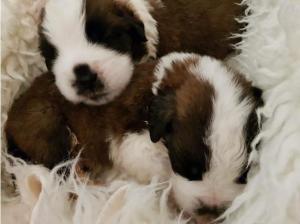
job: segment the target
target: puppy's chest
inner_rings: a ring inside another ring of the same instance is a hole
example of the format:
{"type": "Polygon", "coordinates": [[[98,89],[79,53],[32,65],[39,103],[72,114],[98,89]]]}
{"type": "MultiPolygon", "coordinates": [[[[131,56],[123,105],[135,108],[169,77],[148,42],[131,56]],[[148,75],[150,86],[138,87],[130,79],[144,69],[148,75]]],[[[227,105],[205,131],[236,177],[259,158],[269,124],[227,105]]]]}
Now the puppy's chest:
{"type": "Polygon", "coordinates": [[[129,107],[125,105],[119,105],[117,109],[112,111],[110,115],[107,127],[108,127],[108,133],[113,137],[121,140],[124,135],[131,133],[138,133],[146,129],[147,129],[147,125],[148,107],[146,103],[141,102],[137,102],[136,106],[130,107],[129,107]]]}
{"type": "Polygon", "coordinates": [[[125,135],[129,133],[138,133],[148,128],[147,122],[149,113],[149,106],[151,103],[153,96],[151,90],[152,83],[153,81],[151,76],[145,75],[147,76],[141,76],[134,78],[132,82],[124,92],[124,93],[120,98],[115,101],[108,111],[108,119],[107,121],[110,134],[116,136],[114,137],[120,138],[125,135]]]}

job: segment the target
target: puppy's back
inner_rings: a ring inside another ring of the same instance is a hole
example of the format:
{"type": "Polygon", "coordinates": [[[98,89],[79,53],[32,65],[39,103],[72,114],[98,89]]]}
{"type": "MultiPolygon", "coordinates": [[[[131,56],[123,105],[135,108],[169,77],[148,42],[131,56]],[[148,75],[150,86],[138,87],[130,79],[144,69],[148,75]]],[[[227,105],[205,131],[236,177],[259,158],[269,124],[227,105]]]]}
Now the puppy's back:
{"type": "Polygon", "coordinates": [[[165,7],[160,8],[153,12],[153,16],[158,22],[157,26],[159,33],[158,55],[162,56],[170,52],[175,51],[195,52],[203,55],[207,55],[215,57],[219,59],[224,59],[229,54],[233,52],[232,44],[234,44],[241,40],[237,38],[229,38],[234,33],[240,33],[241,29],[244,25],[237,22],[236,19],[242,16],[245,8],[239,4],[240,0],[162,0],[165,7]]]}
{"type": "Polygon", "coordinates": [[[48,73],[42,75],[35,80],[30,88],[14,102],[8,114],[8,118],[5,129],[8,142],[8,148],[9,152],[16,156],[29,160],[33,162],[41,163],[50,168],[67,157],[67,150],[70,146],[70,137],[63,117],[60,111],[58,101],[62,99],[54,83],[54,77],[48,73]]]}

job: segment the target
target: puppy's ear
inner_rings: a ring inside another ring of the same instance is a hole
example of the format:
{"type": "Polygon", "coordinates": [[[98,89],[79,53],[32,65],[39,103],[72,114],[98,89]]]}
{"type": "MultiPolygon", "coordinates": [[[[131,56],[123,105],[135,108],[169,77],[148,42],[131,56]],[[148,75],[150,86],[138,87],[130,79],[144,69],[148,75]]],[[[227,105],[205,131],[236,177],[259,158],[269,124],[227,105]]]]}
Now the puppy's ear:
{"type": "Polygon", "coordinates": [[[133,40],[142,42],[146,42],[147,40],[145,36],[144,24],[136,17],[131,9],[127,7],[121,5],[117,5],[117,15],[127,22],[129,26],[129,33],[133,40]]]}
{"type": "Polygon", "coordinates": [[[174,93],[168,93],[166,94],[160,94],[154,97],[149,109],[149,127],[150,137],[152,142],[156,142],[158,141],[168,133],[172,131],[172,121],[175,115],[175,100],[174,93]]]}
{"type": "Polygon", "coordinates": [[[145,44],[147,41],[144,25],[142,21],[134,15],[133,11],[130,8],[122,6],[118,6],[117,13],[117,14],[126,24],[127,30],[127,34],[129,35],[131,42],[131,47],[130,45],[132,57],[135,61],[139,61],[147,52],[146,46],[145,44]]]}
{"type": "Polygon", "coordinates": [[[130,22],[130,34],[133,39],[137,41],[144,42],[148,41],[147,40],[145,36],[145,32],[144,25],[141,21],[139,21],[136,19],[132,19],[128,22],[130,22]]]}

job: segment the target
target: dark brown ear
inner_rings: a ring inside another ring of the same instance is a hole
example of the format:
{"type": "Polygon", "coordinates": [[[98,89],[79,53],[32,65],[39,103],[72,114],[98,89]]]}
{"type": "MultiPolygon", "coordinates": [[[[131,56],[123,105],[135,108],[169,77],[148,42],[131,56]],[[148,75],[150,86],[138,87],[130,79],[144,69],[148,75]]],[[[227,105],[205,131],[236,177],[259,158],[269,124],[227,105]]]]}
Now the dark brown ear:
{"type": "Polygon", "coordinates": [[[149,109],[149,127],[150,137],[152,142],[156,142],[158,141],[168,133],[172,131],[172,121],[175,115],[175,106],[174,93],[170,93],[164,94],[160,94],[154,97],[154,98],[149,109]]]}
{"type": "Polygon", "coordinates": [[[129,31],[132,36],[133,39],[138,41],[145,42],[147,41],[145,34],[144,25],[142,21],[136,17],[131,9],[127,7],[125,7],[121,5],[117,5],[117,15],[127,22],[128,23],[130,27],[129,31]]]}
{"type": "Polygon", "coordinates": [[[145,34],[144,24],[138,20],[132,19],[128,22],[130,22],[130,33],[132,38],[137,41],[143,42],[143,43],[147,41],[145,34]]]}
{"type": "Polygon", "coordinates": [[[131,50],[132,56],[134,60],[138,60],[143,57],[146,53],[146,46],[145,44],[147,41],[143,22],[138,18],[135,16],[131,9],[130,9],[121,5],[117,6],[117,15],[122,18],[122,20],[126,22],[128,27],[128,28],[127,32],[131,39],[131,50]]]}

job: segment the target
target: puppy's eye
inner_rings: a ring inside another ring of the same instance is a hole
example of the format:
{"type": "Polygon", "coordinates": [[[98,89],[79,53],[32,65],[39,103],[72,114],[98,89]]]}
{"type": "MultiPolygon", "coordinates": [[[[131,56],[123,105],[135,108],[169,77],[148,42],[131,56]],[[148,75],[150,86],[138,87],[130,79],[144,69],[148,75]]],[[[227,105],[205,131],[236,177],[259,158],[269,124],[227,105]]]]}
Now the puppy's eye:
{"type": "Polygon", "coordinates": [[[241,184],[246,184],[247,182],[247,176],[250,168],[249,167],[245,169],[240,176],[236,179],[236,183],[241,184]]]}
{"type": "Polygon", "coordinates": [[[202,171],[201,167],[194,165],[193,166],[189,166],[188,171],[188,173],[187,178],[191,181],[198,181],[202,180],[203,174],[203,169],[202,171]]]}
{"type": "Polygon", "coordinates": [[[95,43],[99,43],[103,41],[104,35],[106,31],[101,24],[101,23],[97,22],[99,21],[95,19],[92,19],[86,22],[85,31],[87,38],[90,42],[95,43]]]}

